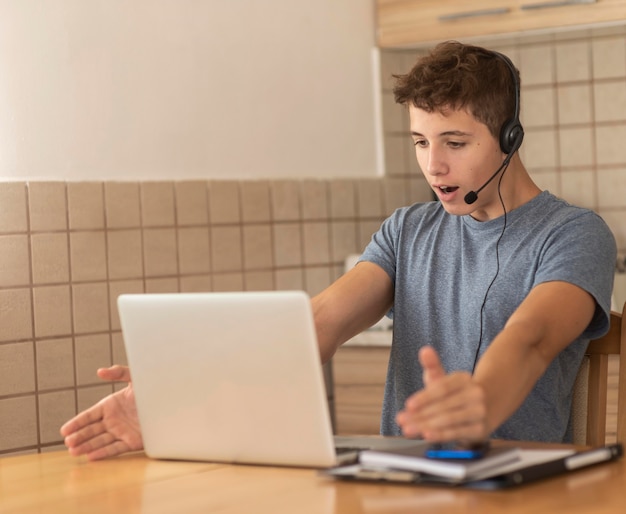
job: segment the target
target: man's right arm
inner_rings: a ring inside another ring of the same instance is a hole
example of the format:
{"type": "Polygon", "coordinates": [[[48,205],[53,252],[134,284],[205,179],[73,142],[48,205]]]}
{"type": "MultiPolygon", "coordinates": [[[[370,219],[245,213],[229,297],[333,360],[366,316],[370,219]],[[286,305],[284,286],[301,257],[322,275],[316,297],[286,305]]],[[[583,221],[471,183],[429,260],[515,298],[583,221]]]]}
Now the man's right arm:
{"type": "Polygon", "coordinates": [[[312,299],[312,305],[321,357],[323,363],[329,361],[339,346],[352,337],[376,323],[391,307],[393,303],[393,286],[389,275],[379,266],[370,262],[364,261],[359,263],[327,288],[312,299]]]}

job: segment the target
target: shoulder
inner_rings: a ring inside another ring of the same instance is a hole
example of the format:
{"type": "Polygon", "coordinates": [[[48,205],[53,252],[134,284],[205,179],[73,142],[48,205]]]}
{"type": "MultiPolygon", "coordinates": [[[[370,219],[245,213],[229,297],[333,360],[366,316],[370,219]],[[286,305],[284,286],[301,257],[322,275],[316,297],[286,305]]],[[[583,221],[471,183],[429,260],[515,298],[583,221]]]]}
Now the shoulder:
{"type": "Polygon", "coordinates": [[[561,236],[566,236],[570,234],[574,237],[579,237],[583,234],[596,240],[599,239],[612,240],[614,239],[611,231],[605,221],[595,212],[587,208],[576,206],[545,191],[538,199],[537,204],[533,210],[534,214],[533,219],[541,218],[542,224],[561,236]]]}

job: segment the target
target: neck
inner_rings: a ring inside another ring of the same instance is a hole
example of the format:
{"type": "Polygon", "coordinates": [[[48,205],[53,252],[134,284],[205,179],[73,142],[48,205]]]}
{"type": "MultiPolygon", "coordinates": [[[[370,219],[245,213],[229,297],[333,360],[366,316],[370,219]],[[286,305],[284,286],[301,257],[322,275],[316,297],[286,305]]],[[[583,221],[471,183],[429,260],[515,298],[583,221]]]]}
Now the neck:
{"type": "Polygon", "coordinates": [[[503,203],[507,213],[523,205],[537,196],[542,191],[533,181],[522,163],[517,153],[512,157],[507,169],[502,171],[503,175],[496,177],[493,182],[484,191],[485,195],[489,199],[470,215],[478,221],[487,221],[498,218],[504,214],[503,203]],[[503,198],[501,203],[500,196],[503,198]]]}

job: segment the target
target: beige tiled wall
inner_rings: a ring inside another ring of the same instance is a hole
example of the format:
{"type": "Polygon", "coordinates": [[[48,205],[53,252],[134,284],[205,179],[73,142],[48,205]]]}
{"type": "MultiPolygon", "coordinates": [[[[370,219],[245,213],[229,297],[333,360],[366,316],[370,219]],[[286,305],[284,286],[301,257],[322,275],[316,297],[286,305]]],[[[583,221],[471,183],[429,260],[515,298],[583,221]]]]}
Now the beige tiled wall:
{"type": "Polygon", "coordinates": [[[113,387],[101,383],[95,373],[97,367],[126,362],[115,303],[118,295],[127,292],[168,292],[238,290],[303,289],[314,295],[342,273],[344,257],[362,249],[383,218],[395,208],[418,199],[410,194],[409,178],[391,179],[243,181],[125,182],[25,182],[0,183],[0,455],[44,450],[60,447],[59,427],[66,419],[110,392],[113,387]]]}

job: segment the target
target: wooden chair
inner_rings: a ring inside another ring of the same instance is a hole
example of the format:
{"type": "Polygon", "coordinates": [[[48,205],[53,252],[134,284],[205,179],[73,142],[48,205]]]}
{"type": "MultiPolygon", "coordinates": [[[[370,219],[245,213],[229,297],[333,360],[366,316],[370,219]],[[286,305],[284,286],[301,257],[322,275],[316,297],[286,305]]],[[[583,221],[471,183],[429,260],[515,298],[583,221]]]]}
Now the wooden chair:
{"type": "Polygon", "coordinates": [[[626,444],[626,324],[622,321],[626,313],[626,302],[621,313],[611,312],[610,330],[606,335],[590,342],[575,383],[572,416],[574,431],[574,443],[591,446],[602,446],[606,444],[607,396],[609,382],[609,356],[618,355],[619,367],[617,389],[618,394],[617,403],[617,441],[626,444]]]}

